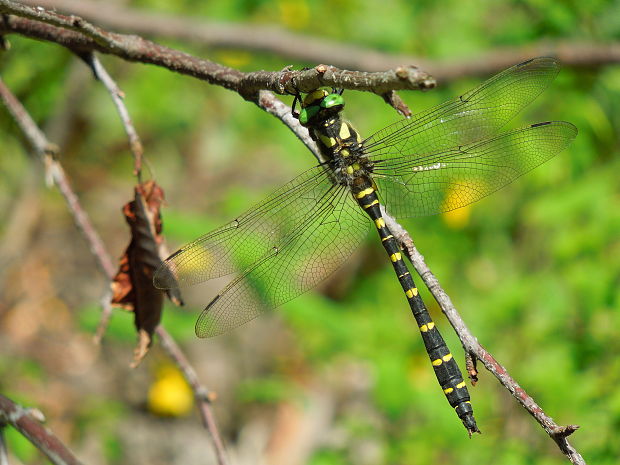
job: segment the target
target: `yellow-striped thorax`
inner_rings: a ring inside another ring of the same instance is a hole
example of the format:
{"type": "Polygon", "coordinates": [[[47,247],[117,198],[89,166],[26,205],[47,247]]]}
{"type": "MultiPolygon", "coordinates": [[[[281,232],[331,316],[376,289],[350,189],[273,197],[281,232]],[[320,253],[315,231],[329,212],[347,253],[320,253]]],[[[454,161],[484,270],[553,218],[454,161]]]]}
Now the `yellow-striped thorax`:
{"type": "Polygon", "coordinates": [[[308,128],[311,137],[317,144],[325,160],[331,167],[338,183],[350,186],[354,194],[370,185],[374,185],[370,176],[373,170],[373,165],[364,152],[361,138],[359,134],[349,123],[342,120],[340,114],[344,107],[344,100],[341,94],[321,88],[307,94],[302,103],[302,109],[298,117],[301,124],[308,128]]]}

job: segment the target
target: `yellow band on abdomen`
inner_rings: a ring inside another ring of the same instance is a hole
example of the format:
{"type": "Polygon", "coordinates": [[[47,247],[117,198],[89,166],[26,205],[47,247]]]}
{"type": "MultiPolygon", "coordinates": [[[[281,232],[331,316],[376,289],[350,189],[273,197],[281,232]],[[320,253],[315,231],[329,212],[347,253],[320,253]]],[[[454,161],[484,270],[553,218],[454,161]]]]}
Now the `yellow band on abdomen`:
{"type": "Polygon", "coordinates": [[[371,187],[368,188],[363,190],[356,194],[356,196],[359,200],[360,199],[374,192],[374,189],[371,187]]]}

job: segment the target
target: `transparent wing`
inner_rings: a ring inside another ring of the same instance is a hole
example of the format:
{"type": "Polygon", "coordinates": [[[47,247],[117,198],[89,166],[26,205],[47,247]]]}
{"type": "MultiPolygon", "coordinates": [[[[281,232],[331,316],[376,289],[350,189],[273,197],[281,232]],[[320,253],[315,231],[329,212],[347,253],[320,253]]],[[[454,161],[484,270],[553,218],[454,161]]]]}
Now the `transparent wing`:
{"type": "Polygon", "coordinates": [[[275,247],[279,246],[283,238],[315,210],[322,199],[321,194],[329,190],[331,183],[328,172],[322,167],[318,166],[303,173],[278,189],[265,199],[231,222],[182,247],[165,261],[156,272],[154,279],[155,286],[161,289],[165,289],[194,284],[245,269],[253,264],[275,247]]]}
{"type": "MultiPolygon", "coordinates": [[[[292,299],[316,285],[339,267],[359,245],[368,230],[369,221],[367,216],[362,212],[347,188],[334,185],[327,179],[311,192],[306,193],[306,197],[311,208],[307,208],[303,217],[288,234],[280,236],[276,246],[270,249],[240,276],[229,284],[207,307],[200,316],[196,324],[196,334],[200,337],[210,337],[227,331],[251,320],[263,313],[292,299]]],[[[281,209],[280,215],[296,215],[292,203],[291,208],[281,209]]]]}
{"type": "Polygon", "coordinates": [[[378,162],[375,168],[375,180],[379,187],[378,191],[389,212],[396,217],[407,217],[431,215],[459,208],[477,201],[501,188],[546,161],[565,148],[576,137],[577,129],[571,123],[560,121],[541,123],[508,132],[490,139],[427,155],[401,157],[378,162]]]}
{"type": "Polygon", "coordinates": [[[552,58],[543,57],[533,59],[514,66],[496,75],[469,92],[435,107],[416,114],[409,119],[403,120],[386,127],[365,140],[363,145],[372,160],[382,160],[410,154],[421,154],[434,153],[487,138],[493,136],[507,122],[545,90],[559,72],[558,62],[552,58]]]}

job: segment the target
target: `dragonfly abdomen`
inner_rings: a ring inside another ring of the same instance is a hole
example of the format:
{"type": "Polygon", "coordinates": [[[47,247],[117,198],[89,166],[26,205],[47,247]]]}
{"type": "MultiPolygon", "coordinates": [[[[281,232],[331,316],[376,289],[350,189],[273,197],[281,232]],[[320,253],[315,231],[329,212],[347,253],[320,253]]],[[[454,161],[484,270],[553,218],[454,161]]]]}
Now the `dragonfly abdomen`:
{"type": "Polygon", "coordinates": [[[380,210],[380,204],[376,191],[371,184],[372,180],[368,179],[364,188],[354,192],[354,196],[364,211],[369,215],[375,226],[401,285],[419,329],[437,379],[449,403],[453,407],[470,434],[479,431],[474,418],[468,390],[459,368],[441,334],[432,319],[421,298],[410,273],[404,261],[400,247],[387,226],[380,210]]]}

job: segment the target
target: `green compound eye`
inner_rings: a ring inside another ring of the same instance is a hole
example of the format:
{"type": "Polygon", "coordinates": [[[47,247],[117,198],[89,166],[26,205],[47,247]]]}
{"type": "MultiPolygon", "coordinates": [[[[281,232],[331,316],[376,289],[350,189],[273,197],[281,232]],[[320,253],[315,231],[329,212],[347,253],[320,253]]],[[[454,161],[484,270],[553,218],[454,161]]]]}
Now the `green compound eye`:
{"type": "Polygon", "coordinates": [[[308,107],[301,110],[299,116],[299,122],[303,125],[307,124],[310,119],[319,111],[319,106],[314,105],[309,107],[308,107]]]}
{"type": "Polygon", "coordinates": [[[344,98],[339,94],[331,94],[327,96],[321,101],[321,107],[326,108],[330,108],[339,105],[344,105],[344,98]]]}

